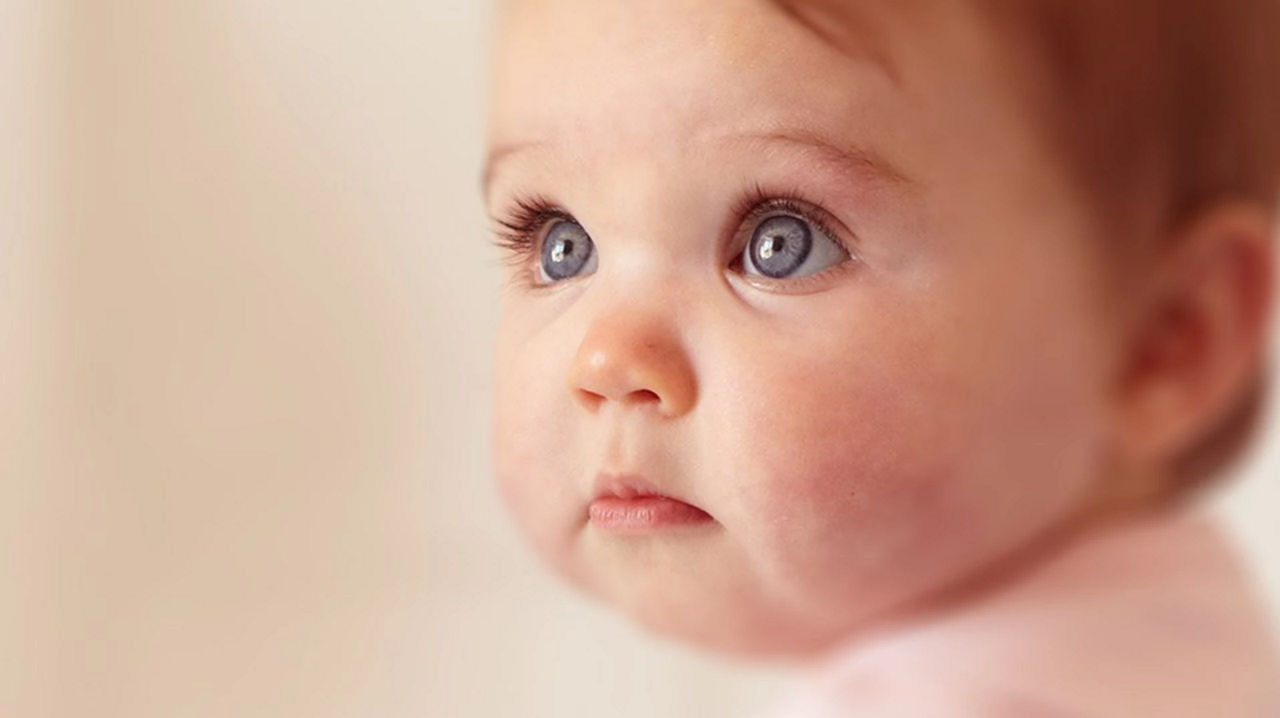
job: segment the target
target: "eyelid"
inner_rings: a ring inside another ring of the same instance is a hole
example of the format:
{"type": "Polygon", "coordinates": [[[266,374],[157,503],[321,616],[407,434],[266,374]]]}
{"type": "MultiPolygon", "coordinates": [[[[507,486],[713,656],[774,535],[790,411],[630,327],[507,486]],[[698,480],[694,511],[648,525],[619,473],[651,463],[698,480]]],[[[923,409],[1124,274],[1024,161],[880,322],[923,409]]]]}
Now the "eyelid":
{"type": "MultiPolygon", "coordinates": [[[[549,282],[542,280],[540,266],[542,247],[550,227],[558,221],[581,223],[561,205],[541,195],[516,197],[504,217],[497,214],[490,215],[494,225],[494,243],[507,254],[507,263],[521,269],[516,278],[523,288],[532,291],[553,291],[573,282],[569,279],[549,282]]],[[[728,263],[737,263],[757,224],[770,216],[790,215],[804,220],[842,249],[853,262],[860,261],[854,245],[855,235],[829,211],[794,191],[770,192],[757,184],[736,203],[730,215],[731,227],[727,233],[728,263]]],[[[798,291],[833,274],[840,268],[850,264],[848,260],[836,266],[812,275],[777,280],[753,277],[746,277],[751,283],[783,291],[798,291]]]]}
{"type": "Polygon", "coordinates": [[[517,244],[537,238],[540,242],[540,237],[554,220],[576,221],[570,213],[559,205],[539,195],[527,197],[517,197],[513,203],[513,207],[505,212],[505,216],[493,215],[492,219],[496,225],[495,231],[500,241],[506,241],[508,245],[517,244]]]}
{"type": "Polygon", "coordinates": [[[792,215],[809,222],[820,232],[843,249],[853,260],[858,257],[853,241],[854,235],[839,219],[816,203],[806,200],[797,192],[790,191],[778,192],[768,192],[761,185],[757,185],[736,203],[732,216],[735,222],[728,244],[728,260],[736,260],[745,248],[756,225],[770,216],[783,215],[792,215]]]}
{"type": "Polygon", "coordinates": [[[504,263],[519,269],[514,279],[522,289],[532,291],[556,289],[571,280],[546,282],[542,279],[540,266],[542,246],[550,228],[558,221],[571,222],[581,225],[563,206],[541,195],[517,196],[509,208],[502,213],[490,214],[493,225],[493,242],[504,254],[504,263]]]}

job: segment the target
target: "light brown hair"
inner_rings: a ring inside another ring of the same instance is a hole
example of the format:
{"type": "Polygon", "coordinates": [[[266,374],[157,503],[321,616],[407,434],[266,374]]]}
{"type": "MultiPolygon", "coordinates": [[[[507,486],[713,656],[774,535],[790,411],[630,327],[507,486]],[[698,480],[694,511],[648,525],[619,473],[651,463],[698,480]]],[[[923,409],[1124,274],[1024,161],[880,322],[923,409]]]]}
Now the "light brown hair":
{"type": "MultiPolygon", "coordinates": [[[[1273,220],[1280,195],[1280,0],[981,0],[980,5],[1014,54],[1009,58],[1038,122],[1087,197],[1101,211],[1110,251],[1139,262],[1162,250],[1183,225],[1217,203],[1245,201],[1266,210],[1273,220]]],[[[1266,377],[1258,377],[1227,417],[1188,450],[1175,467],[1175,492],[1217,475],[1241,452],[1262,414],[1266,377]]]]}
{"type": "MultiPolygon", "coordinates": [[[[1112,219],[1123,220],[1132,210],[1135,193],[1154,200],[1147,233],[1163,235],[1207,206],[1224,199],[1251,200],[1273,210],[1280,193],[1280,0],[981,0],[983,8],[1011,42],[1011,66],[1024,68],[1022,88],[1067,163],[1112,219]]],[[[1142,232],[1141,217],[1128,217],[1121,227],[1142,232]]]]}

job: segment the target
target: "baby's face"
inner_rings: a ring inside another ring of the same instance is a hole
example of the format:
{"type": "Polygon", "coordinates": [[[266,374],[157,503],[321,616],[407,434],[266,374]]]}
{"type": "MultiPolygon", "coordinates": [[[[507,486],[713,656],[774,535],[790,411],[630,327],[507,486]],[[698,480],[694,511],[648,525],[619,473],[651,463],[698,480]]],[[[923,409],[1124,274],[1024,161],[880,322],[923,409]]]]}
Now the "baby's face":
{"type": "Polygon", "coordinates": [[[1101,310],[1102,258],[1091,250],[1092,226],[1013,96],[980,29],[956,3],[860,3],[859,16],[833,24],[757,0],[611,2],[518,0],[504,5],[496,43],[487,203],[511,245],[498,347],[494,461],[503,495],[540,552],[566,577],[660,631],[726,650],[791,654],[810,652],[976,575],[1087,507],[1108,446],[1109,327],[1101,310]]]}

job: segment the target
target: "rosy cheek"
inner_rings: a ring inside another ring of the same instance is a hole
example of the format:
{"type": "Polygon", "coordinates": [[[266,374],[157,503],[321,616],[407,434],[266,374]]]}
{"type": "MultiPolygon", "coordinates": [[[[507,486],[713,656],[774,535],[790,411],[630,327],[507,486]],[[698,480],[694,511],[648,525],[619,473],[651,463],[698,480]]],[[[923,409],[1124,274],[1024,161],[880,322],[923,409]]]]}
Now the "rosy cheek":
{"type": "Polygon", "coordinates": [[[954,417],[947,416],[947,377],[933,365],[947,363],[938,352],[921,348],[902,331],[880,331],[868,321],[856,327],[825,327],[827,335],[822,341],[797,342],[790,354],[764,362],[757,354],[751,365],[737,368],[754,379],[746,401],[740,401],[733,407],[750,447],[748,454],[763,475],[771,477],[760,492],[767,503],[785,498],[808,507],[857,507],[870,495],[892,488],[902,476],[920,472],[921,464],[934,464],[945,450],[943,426],[954,417]],[[843,341],[827,338],[842,333],[848,337],[843,341]],[[874,342],[859,337],[877,337],[874,342]]]}
{"type": "Polygon", "coordinates": [[[766,442],[758,458],[760,472],[768,477],[760,494],[762,502],[776,506],[788,505],[820,522],[831,522],[842,533],[856,517],[882,512],[888,502],[909,501],[904,496],[921,491],[920,483],[939,483],[949,452],[935,414],[918,411],[910,400],[910,386],[900,384],[891,390],[889,382],[873,382],[869,385],[813,393],[824,400],[807,406],[802,403],[794,412],[781,413],[771,428],[779,442],[766,442]]]}
{"type": "MultiPolygon", "coordinates": [[[[731,405],[743,439],[733,455],[731,474],[743,476],[727,521],[741,521],[758,569],[816,600],[836,604],[857,593],[860,601],[888,603],[904,585],[895,574],[934,533],[951,523],[949,499],[961,435],[947,429],[966,420],[948,398],[955,390],[944,385],[954,380],[920,358],[902,359],[911,352],[882,342],[878,345],[811,348],[773,367],[752,366],[758,380],[749,400],[731,405]]],[[[936,352],[933,360],[946,364],[936,352]]]]}
{"type": "Polygon", "coordinates": [[[530,361],[499,361],[494,410],[493,435],[493,455],[494,471],[501,496],[523,530],[546,557],[555,561],[565,552],[566,534],[565,524],[573,520],[566,514],[573,506],[571,492],[575,483],[573,468],[565,463],[565,451],[556,451],[556,441],[563,438],[564,418],[557,415],[557,406],[550,382],[538,379],[536,368],[530,361]]]}
{"type": "Polygon", "coordinates": [[[522,423],[511,410],[511,404],[500,400],[495,412],[493,454],[494,470],[500,494],[508,508],[527,531],[531,526],[526,525],[535,507],[533,500],[536,496],[534,485],[527,473],[529,467],[536,466],[531,460],[529,449],[520,438],[522,434],[514,429],[522,423]]]}

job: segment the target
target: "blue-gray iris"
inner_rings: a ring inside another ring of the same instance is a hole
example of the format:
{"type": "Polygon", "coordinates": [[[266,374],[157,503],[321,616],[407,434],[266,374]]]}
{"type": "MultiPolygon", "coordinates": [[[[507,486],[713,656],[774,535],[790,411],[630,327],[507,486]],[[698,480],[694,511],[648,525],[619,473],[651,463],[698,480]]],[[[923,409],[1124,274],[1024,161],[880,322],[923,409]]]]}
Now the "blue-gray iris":
{"type": "Polygon", "coordinates": [[[586,231],[575,222],[562,221],[557,223],[548,231],[542,247],[542,267],[548,278],[555,280],[567,279],[577,275],[586,266],[592,255],[593,243],[586,231]]]}
{"type": "Polygon", "coordinates": [[[752,235],[749,245],[749,253],[753,266],[766,276],[777,279],[788,277],[803,265],[811,250],[813,244],[811,231],[804,220],[788,215],[781,215],[770,218],[758,225],[752,235]]]}

